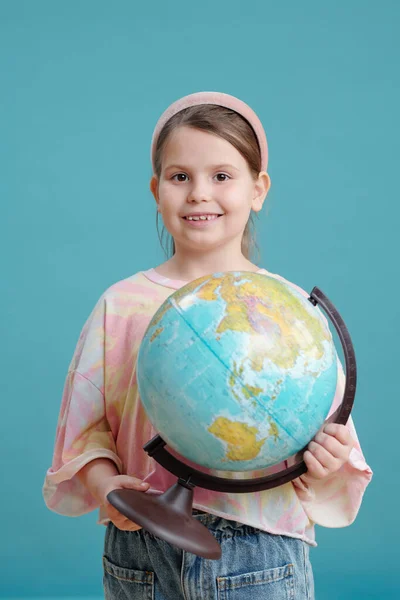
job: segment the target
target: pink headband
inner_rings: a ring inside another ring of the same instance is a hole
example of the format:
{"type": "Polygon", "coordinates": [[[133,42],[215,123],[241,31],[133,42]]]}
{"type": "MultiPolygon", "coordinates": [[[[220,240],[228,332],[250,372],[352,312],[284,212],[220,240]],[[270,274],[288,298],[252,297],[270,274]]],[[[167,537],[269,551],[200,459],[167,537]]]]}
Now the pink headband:
{"type": "Polygon", "coordinates": [[[181,98],[170,105],[164,112],[159,119],[153,133],[151,147],[151,158],[154,174],[154,156],[158,137],[165,123],[174,115],[187,107],[204,104],[214,104],[229,108],[238,113],[247,120],[252,127],[256,135],[259,144],[261,155],[261,170],[266,171],[268,163],[268,149],[266,135],[262,125],[259,119],[253,110],[245,103],[236,97],[220,92],[208,92],[204,91],[191,94],[181,98]]]}

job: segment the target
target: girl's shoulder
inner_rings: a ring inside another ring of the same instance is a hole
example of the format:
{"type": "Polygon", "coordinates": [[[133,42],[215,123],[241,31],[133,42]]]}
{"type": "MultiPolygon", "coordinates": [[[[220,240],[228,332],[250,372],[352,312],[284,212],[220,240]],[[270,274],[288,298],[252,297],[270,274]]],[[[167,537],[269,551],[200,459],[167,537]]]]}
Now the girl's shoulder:
{"type": "Polygon", "coordinates": [[[110,302],[121,299],[128,298],[131,300],[136,297],[139,301],[154,298],[160,290],[158,285],[151,278],[147,276],[148,271],[139,271],[123,279],[117,281],[109,286],[104,292],[101,299],[110,302]]]}
{"type": "Polygon", "coordinates": [[[138,289],[138,286],[144,293],[146,288],[152,288],[147,283],[151,283],[145,276],[143,271],[139,271],[135,273],[112,284],[104,291],[103,296],[109,298],[116,296],[120,294],[131,293],[138,289]]]}
{"type": "Polygon", "coordinates": [[[309,296],[309,295],[305,290],[295,283],[279,274],[270,272],[266,269],[262,268],[260,272],[264,274],[274,278],[282,282],[291,286],[304,296],[309,296]]]}
{"type": "Polygon", "coordinates": [[[139,271],[110,285],[101,295],[96,304],[93,313],[98,315],[98,319],[104,319],[106,316],[109,323],[116,320],[129,321],[133,318],[145,318],[149,315],[152,315],[173,291],[164,286],[157,283],[148,276],[148,271],[139,271]]]}

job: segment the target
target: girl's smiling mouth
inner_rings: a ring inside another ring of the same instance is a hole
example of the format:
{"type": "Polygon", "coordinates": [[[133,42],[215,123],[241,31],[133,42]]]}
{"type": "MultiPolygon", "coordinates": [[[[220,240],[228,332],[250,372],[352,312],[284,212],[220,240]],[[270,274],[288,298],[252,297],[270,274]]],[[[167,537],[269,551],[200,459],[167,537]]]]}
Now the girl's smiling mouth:
{"type": "Polygon", "coordinates": [[[196,228],[200,228],[205,227],[218,220],[224,214],[210,213],[193,213],[186,216],[183,216],[182,219],[185,220],[188,225],[196,228]]]}
{"type": "Polygon", "coordinates": [[[215,220],[219,217],[224,215],[221,213],[209,213],[201,212],[203,213],[198,212],[200,213],[191,213],[182,217],[184,219],[190,221],[198,222],[199,221],[208,221],[215,220]]]}

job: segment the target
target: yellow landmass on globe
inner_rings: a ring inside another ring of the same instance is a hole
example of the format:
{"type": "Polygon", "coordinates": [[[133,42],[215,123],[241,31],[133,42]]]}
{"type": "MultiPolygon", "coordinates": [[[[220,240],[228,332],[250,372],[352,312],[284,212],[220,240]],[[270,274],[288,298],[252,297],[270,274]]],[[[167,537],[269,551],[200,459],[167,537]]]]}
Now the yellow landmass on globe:
{"type": "Polygon", "coordinates": [[[266,437],[258,442],[255,435],[259,433],[257,427],[252,427],[242,422],[235,422],[223,417],[218,417],[207,430],[219,439],[227,443],[228,445],[226,456],[228,460],[236,461],[251,460],[257,457],[263,445],[266,437]]]}
{"type": "Polygon", "coordinates": [[[223,333],[227,331],[235,331],[251,333],[253,329],[249,321],[248,313],[248,309],[246,305],[238,299],[237,300],[226,305],[226,313],[224,317],[221,321],[216,331],[217,334],[223,333]]]}
{"type": "Polygon", "coordinates": [[[160,327],[156,329],[156,330],[152,335],[150,339],[150,343],[153,342],[156,337],[161,334],[164,329],[163,327],[160,327]]]}
{"type": "MultiPolygon", "coordinates": [[[[261,373],[266,359],[270,360],[279,368],[287,370],[293,368],[299,355],[303,355],[314,361],[321,359],[325,353],[324,342],[330,340],[330,331],[324,327],[321,318],[306,311],[300,299],[291,291],[289,286],[273,278],[252,273],[252,281],[246,280],[246,276],[227,273],[221,277],[204,276],[174,293],[174,306],[179,310],[180,301],[192,293],[194,299],[213,302],[221,298],[225,301],[225,313],[216,328],[215,333],[217,337],[228,331],[236,331],[252,335],[257,334],[257,343],[254,347],[250,346],[247,358],[253,371],[261,373]]],[[[153,329],[152,342],[164,330],[158,326],[167,311],[172,307],[167,303],[158,312],[152,322],[153,329]]],[[[245,389],[249,390],[248,386],[242,381],[245,389]]]]}
{"type": "Polygon", "coordinates": [[[199,299],[210,301],[218,299],[216,291],[219,287],[219,294],[226,304],[225,313],[216,330],[216,334],[220,335],[227,331],[236,331],[249,334],[274,335],[274,326],[276,327],[277,343],[249,352],[253,370],[262,371],[264,359],[269,358],[280,368],[289,369],[293,367],[299,354],[303,353],[318,361],[324,354],[323,342],[330,339],[330,332],[325,330],[319,318],[308,313],[298,298],[290,292],[290,288],[279,281],[272,278],[266,279],[264,275],[257,276],[253,274],[254,281],[246,281],[243,277],[227,274],[223,277],[217,277],[200,284],[196,294],[199,299]],[[257,315],[257,319],[251,319],[250,314],[257,315]],[[278,343],[279,340],[285,340],[285,344],[278,343]]]}
{"type": "Polygon", "coordinates": [[[235,392],[235,387],[238,382],[243,396],[247,400],[253,399],[253,403],[255,403],[255,396],[259,396],[264,390],[257,386],[252,386],[248,384],[243,385],[242,380],[244,372],[244,366],[242,365],[238,368],[236,361],[233,361],[233,370],[229,378],[229,384],[232,392],[235,397],[240,403],[241,399],[235,392]]]}
{"type": "Polygon", "coordinates": [[[279,437],[279,433],[278,428],[276,424],[269,415],[268,419],[270,424],[269,433],[269,434],[275,438],[275,441],[277,441],[279,437]]]}

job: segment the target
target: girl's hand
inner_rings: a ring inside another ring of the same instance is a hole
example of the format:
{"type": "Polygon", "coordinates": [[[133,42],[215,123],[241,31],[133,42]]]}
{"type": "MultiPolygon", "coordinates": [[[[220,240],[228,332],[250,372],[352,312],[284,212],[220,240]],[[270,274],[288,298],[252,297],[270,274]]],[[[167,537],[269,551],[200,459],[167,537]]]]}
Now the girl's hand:
{"type": "Polygon", "coordinates": [[[141,526],[133,522],[122,514],[112,505],[107,501],[107,495],[112,491],[118,489],[132,489],[144,492],[148,490],[150,485],[137,478],[126,475],[117,475],[115,476],[107,477],[102,483],[100,492],[101,502],[104,506],[110,519],[118,529],[128,531],[135,531],[141,529],[141,526]]]}
{"type": "Polygon", "coordinates": [[[304,461],[307,467],[307,474],[314,479],[322,479],[336,472],[348,461],[351,450],[354,444],[347,426],[333,423],[329,423],[323,427],[309,444],[307,449],[304,453],[304,461]]]}

